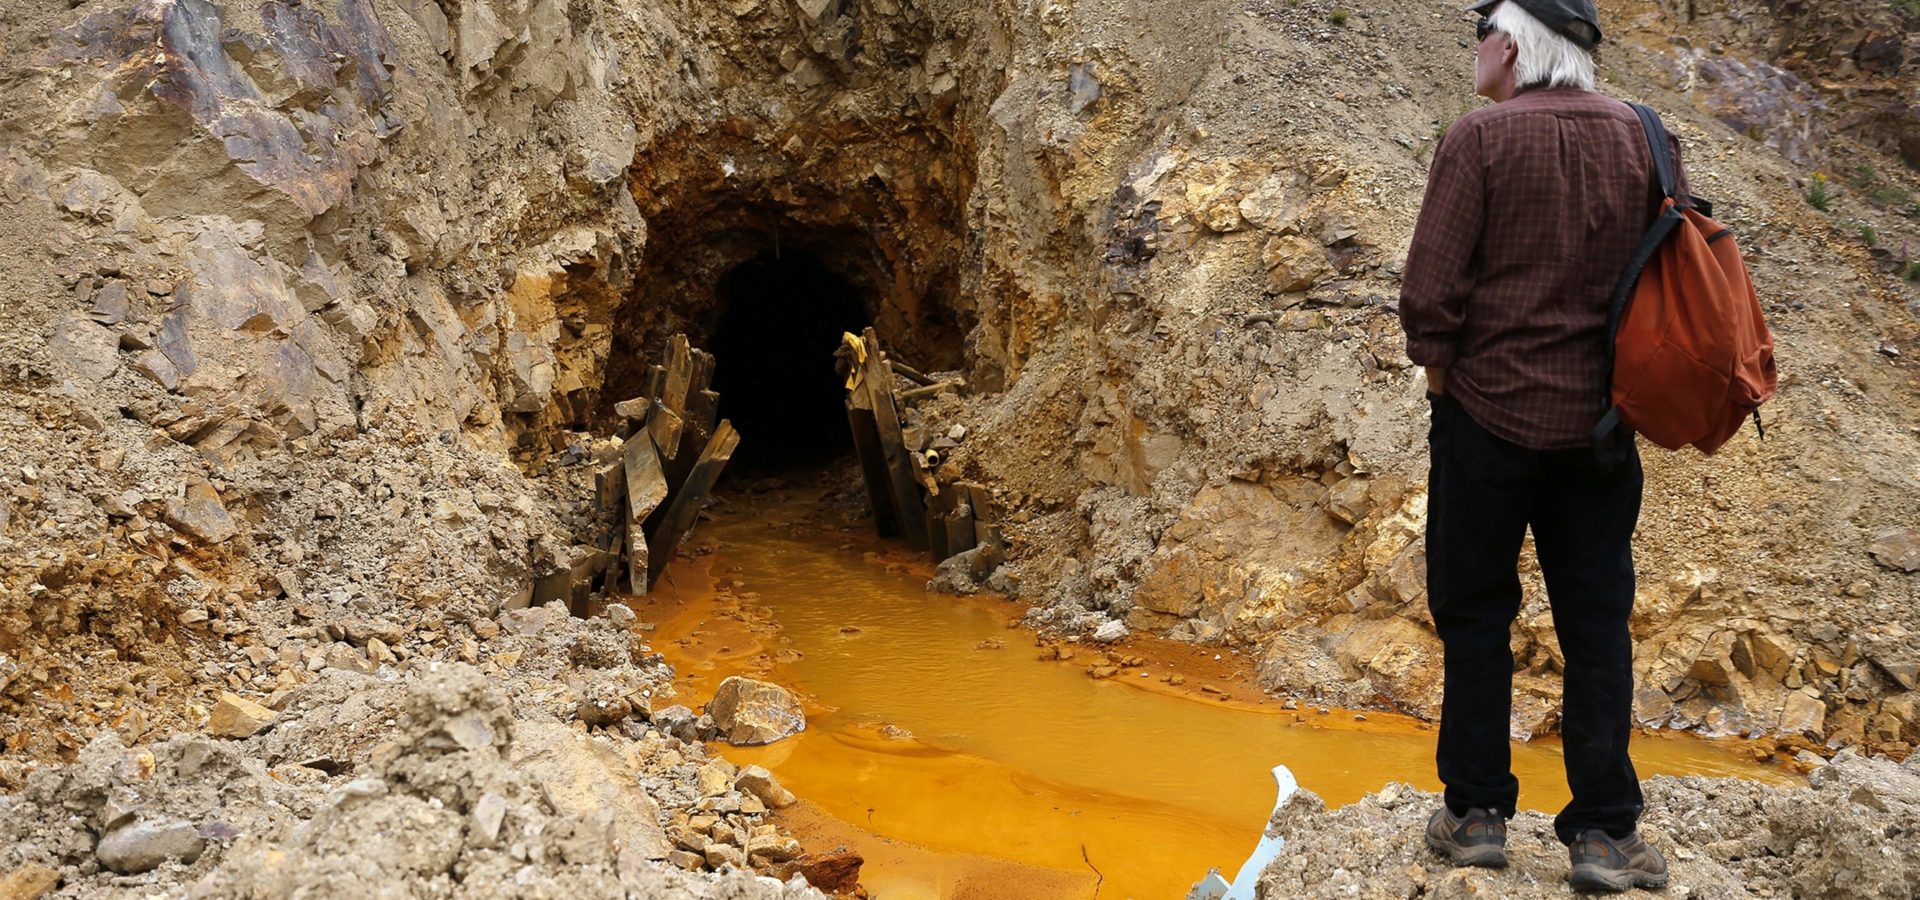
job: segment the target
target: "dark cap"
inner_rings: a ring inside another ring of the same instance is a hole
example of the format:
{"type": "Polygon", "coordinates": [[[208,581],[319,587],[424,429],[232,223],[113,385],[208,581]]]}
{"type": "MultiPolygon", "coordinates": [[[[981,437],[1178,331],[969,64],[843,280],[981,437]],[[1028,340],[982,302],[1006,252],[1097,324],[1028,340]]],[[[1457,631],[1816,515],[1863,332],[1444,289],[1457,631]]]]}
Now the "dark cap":
{"type": "MultiPolygon", "coordinates": [[[[1597,10],[1593,0],[1510,0],[1540,21],[1549,29],[1567,38],[1582,49],[1591,50],[1600,42],[1602,35],[1599,27],[1597,10]]],[[[1484,15],[1502,0],[1481,0],[1466,10],[1484,15]]]]}

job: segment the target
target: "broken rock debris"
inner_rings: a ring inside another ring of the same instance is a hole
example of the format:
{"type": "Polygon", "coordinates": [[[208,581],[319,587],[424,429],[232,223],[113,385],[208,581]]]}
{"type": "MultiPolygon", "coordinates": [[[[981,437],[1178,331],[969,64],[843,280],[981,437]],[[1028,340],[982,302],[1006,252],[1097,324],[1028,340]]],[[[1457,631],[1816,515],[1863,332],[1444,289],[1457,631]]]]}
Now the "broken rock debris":
{"type": "Polygon", "coordinates": [[[276,715],[273,710],[229,692],[221,692],[208,723],[208,732],[216,736],[230,738],[246,738],[258,733],[269,725],[276,715]]]}
{"type": "Polygon", "coordinates": [[[706,708],[721,736],[730,743],[742,746],[768,744],[801,732],[807,727],[804,711],[792,693],[777,685],[741,676],[732,676],[722,682],[706,708]]]}

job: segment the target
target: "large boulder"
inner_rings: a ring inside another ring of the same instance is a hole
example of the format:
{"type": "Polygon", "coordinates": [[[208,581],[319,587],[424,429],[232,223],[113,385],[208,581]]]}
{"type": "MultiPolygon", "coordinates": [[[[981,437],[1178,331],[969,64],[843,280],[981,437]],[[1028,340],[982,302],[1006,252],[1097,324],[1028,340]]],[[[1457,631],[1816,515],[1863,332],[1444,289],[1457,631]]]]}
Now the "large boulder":
{"type": "Polygon", "coordinates": [[[722,682],[706,709],[718,728],[720,736],[735,746],[768,744],[801,732],[807,725],[801,705],[791,692],[775,684],[735,675],[722,682]]]}

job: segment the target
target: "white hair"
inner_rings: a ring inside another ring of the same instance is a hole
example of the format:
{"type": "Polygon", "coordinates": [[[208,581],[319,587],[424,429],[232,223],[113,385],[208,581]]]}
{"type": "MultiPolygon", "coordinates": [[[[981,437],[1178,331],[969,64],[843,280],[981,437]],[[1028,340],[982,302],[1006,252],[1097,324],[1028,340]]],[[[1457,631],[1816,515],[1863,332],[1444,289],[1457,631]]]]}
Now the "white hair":
{"type": "Polygon", "coordinates": [[[1595,69],[1592,55],[1564,36],[1553,31],[1517,3],[1500,3],[1489,19],[1494,28],[1510,36],[1516,45],[1515,84],[1521,86],[1575,87],[1590,91],[1594,89],[1595,69]]]}

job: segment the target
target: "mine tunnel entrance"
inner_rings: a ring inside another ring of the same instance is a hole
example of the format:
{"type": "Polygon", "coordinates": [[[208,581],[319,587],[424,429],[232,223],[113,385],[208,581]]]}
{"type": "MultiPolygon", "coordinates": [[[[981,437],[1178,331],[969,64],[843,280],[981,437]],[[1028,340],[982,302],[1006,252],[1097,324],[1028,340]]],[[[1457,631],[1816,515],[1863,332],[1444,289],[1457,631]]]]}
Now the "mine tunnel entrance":
{"type": "Polygon", "coordinates": [[[790,250],[766,253],[728,271],[715,288],[721,314],[708,343],[717,361],[713,388],[721,394],[725,413],[745,437],[729,469],[738,474],[775,475],[822,467],[852,453],[844,402],[845,390],[835,370],[834,353],[844,332],[858,333],[869,322],[864,302],[855,286],[809,252],[790,250]]]}

